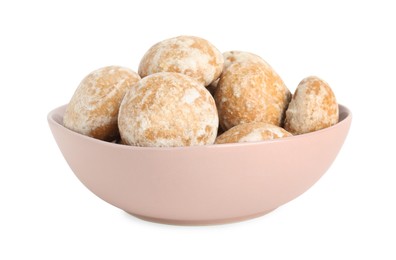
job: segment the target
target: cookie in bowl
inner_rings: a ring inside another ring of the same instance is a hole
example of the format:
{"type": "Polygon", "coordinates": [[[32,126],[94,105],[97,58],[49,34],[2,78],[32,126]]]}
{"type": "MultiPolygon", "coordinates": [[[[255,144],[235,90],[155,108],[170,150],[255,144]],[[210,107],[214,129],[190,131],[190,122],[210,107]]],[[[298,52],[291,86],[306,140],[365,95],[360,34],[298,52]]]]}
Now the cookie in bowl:
{"type": "Polygon", "coordinates": [[[269,64],[264,61],[259,62],[248,60],[244,62],[236,62],[231,64],[223,73],[219,82],[214,96],[219,113],[220,125],[226,130],[239,124],[251,122],[264,122],[280,126],[282,123],[286,109],[292,95],[280,77],[269,64]]]}
{"type": "Polygon", "coordinates": [[[119,135],[117,123],[118,113],[120,104],[125,94],[133,84],[139,80],[140,76],[134,71],[127,68],[116,66],[108,66],[96,70],[92,72],[83,79],[76,90],[68,105],[64,115],[63,122],[64,126],[78,133],[102,140],[107,141],[113,141],[119,135]]]}
{"type": "Polygon", "coordinates": [[[293,135],[282,128],[271,124],[260,122],[252,122],[250,123],[246,123],[235,126],[222,134],[218,136],[215,142],[216,144],[233,143],[253,142],[269,140],[292,136],[293,135]]]}
{"type": "Polygon", "coordinates": [[[184,74],[193,78],[202,84],[206,86],[218,79],[222,71],[224,60],[220,51],[208,41],[199,37],[193,36],[179,36],[162,41],[154,45],[146,52],[141,61],[139,67],[139,74],[142,78],[154,73],[163,72],[176,72],[184,74]]]}
{"type": "Polygon", "coordinates": [[[210,144],[214,144],[218,129],[218,115],[214,100],[207,89],[201,84],[195,80],[185,75],[179,73],[165,72],[161,72],[145,77],[133,86],[126,95],[121,103],[119,117],[119,129],[123,143],[136,146],[172,147],[179,146],[189,146],[210,144]]]}
{"type": "Polygon", "coordinates": [[[339,114],[338,105],[334,94],[328,83],[321,79],[315,76],[311,76],[302,80],[299,84],[295,92],[286,112],[285,127],[286,130],[294,134],[303,134],[319,130],[333,125],[337,123],[339,118],[339,114]]]}

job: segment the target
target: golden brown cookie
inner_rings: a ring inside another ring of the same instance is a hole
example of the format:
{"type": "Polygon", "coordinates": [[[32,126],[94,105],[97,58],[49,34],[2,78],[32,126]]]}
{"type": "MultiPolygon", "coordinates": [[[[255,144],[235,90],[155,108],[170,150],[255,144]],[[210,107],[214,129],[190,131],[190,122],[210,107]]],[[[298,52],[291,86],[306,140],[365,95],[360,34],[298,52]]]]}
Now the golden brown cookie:
{"type": "Polygon", "coordinates": [[[334,94],[328,83],[318,77],[312,76],[304,79],[300,82],[295,92],[286,112],[285,127],[286,130],[294,134],[302,134],[322,129],[338,123],[338,105],[334,94]]]}
{"type": "Polygon", "coordinates": [[[67,107],[63,120],[64,126],[76,132],[99,139],[108,141],[112,141],[119,135],[118,131],[117,122],[119,107],[123,97],[129,88],[140,79],[139,75],[130,69],[116,66],[110,66],[101,68],[92,72],[84,78],[78,87],[67,107]]]}
{"type": "Polygon", "coordinates": [[[122,140],[126,144],[140,146],[168,147],[213,144],[217,135],[218,125],[218,116],[214,100],[207,89],[201,84],[195,80],[185,75],[179,73],[161,72],[145,77],[132,87],[125,97],[120,107],[119,120],[119,127],[122,140]]]}
{"type": "MultiPolygon", "coordinates": [[[[224,62],[223,71],[224,72],[231,64],[236,63],[249,61],[258,62],[266,62],[260,57],[252,53],[241,51],[229,51],[223,53],[224,62]]],[[[220,79],[220,78],[212,82],[207,88],[213,96],[214,95],[217,88],[218,83],[220,79]]]]}
{"type": "Polygon", "coordinates": [[[271,124],[259,122],[254,122],[250,123],[246,123],[235,126],[225,132],[216,138],[215,144],[232,143],[255,142],[257,141],[270,140],[285,137],[291,136],[293,135],[282,128],[271,124]]]}
{"type": "Polygon", "coordinates": [[[226,69],[231,65],[235,63],[242,63],[247,61],[250,62],[265,62],[261,57],[255,54],[249,52],[241,51],[229,51],[223,53],[224,61],[224,65],[223,69],[225,70],[226,69]]]}
{"type": "Polygon", "coordinates": [[[228,129],[238,124],[252,122],[265,122],[280,126],[283,120],[284,114],[291,97],[291,94],[278,74],[273,70],[269,64],[264,61],[260,62],[246,60],[245,62],[236,62],[230,65],[223,73],[219,82],[215,95],[215,99],[219,113],[220,124],[224,129],[228,129]]]}
{"type": "Polygon", "coordinates": [[[220,51],[209,42],[207,40],[193,36],[180,36],[174,38],[168,39],[160,42],[151,47],[146,53],[142,59],[139,66],[139,74],[142,78],[148,75],[159,72],[178,72],[189,76],[195,79],[199,82],[207,86],[218,78],[222,72],[224,60],[220,51]]]}

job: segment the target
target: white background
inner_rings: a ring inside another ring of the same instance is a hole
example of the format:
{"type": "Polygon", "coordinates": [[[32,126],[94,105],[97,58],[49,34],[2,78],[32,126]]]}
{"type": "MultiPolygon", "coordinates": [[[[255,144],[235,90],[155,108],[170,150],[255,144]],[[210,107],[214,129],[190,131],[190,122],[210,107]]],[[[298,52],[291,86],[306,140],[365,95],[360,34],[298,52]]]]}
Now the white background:
{"type": "Polygon", "coordinates": [[[392,1],[287,1],[147,1],[0,1],[0,111],[1,115],[0,212],[0,259],[362,259],[396,259],[396,224],[395,109],[394,104],[396,64],[396,16],[392,1]],[[183,34],[194,35],[209,39],[220,51],[243,50],[257,53],[269,62],[282,77],[292,92],[301,79],[310,75],[317,75],[330,82],[339,102],[351,108],[354,118],[349,135],[335,162],[321,180],[303,195],[266,216],[235,224],[201,227],[170,226],[145,222],[132,217],[97,198],[80,183],[69,168],[56,145],[46,122],[46,115],[52,109],[68,102],[81,79],[92,70],[108,65],[121,65],[136,69],[143,54],[155,42],[183,34]]]}

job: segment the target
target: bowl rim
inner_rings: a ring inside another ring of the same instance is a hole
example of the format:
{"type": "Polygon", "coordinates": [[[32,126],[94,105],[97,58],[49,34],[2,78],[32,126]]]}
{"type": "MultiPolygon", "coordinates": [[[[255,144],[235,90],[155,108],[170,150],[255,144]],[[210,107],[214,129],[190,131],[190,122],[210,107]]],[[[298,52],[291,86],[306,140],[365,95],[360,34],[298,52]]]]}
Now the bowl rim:
{"type": "Polygon", "coordinates": [[[67,108],[67,104],[66,104],[53,109],[48,113],[47,117],[48,123],[56,126],[67,132],[72,135],[77,136],[87,141],[107,146],[114,148],[126,149],[131,150],[144,150],[167,151],[205,149],[212,149],[232,147],[246,147],[251,146],[264,145],[273,143],[288,142],[295,140],[304,138],[308,138],[315,135],[319,135],[348,123],[352,118],[352,114],[350,110],[345,106],[341,104],[338,104],[340,113],[342,111],[345,117],[335,124],[329,127],[305,134],[297,135],[270,140],[252,142],[236,143],[214,144],[205,145],[172,147],[147,147],[127,145],[120,144],[112,142],[105,141],[84,135],[71,130],[67,128],[61,123],[58,122],[54,117],[60,115],[63,119],[63,115],[58,114],[58,110],[67,108]]]}

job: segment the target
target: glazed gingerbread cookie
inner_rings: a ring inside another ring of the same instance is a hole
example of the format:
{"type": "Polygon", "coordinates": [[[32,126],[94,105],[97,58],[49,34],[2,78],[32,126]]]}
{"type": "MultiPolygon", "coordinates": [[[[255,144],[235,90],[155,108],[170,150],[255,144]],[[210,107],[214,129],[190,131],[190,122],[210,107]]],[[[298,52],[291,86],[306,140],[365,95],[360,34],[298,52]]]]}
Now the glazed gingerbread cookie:
{"type": "MultiPolygon", "coordinates": [[[[223,71],[224,72],[231,64],[249,61],[258,62],[264,62],[262,58],[252,53],[243,51],[229,51],[223,53],[224,62],[223,71]]],[[[213,82],[207,87],[213,96],[217,88],[218,83],[220,79],[220,78],[213,82]]]]}
{"type": "Polygon", "coordinates": [[[213,144],[217,135],[218,127],[218,116],[216,107],[213,98],[204,86],[195,80],[185,75],[178,73],[166,72],[162,72],[147,76],[134,85],[126,95],[120,107],[119,120],[119,128],[122,140],[126,144],[138,146],[172,147],[179,146],[187,146],[213,144]]]}
{"type": "Polygon", "coordinates": [[[285,127],[286,130],[294,134],[303,134],[319,130],[337,124],[339,116],[338,105],[334,94],[327,82],[315,76],[311,76],[304,79],[300,82],[295,92],[286,112],[285,127]]]}
{"type": "Polygon", "coordinates": [[[85,77],[79,85],[68,105],[63,120],[64,126],[76,132],[99,139],[109,141],[113,141],[119,134],[117,124],[118,113],[120,104],[125,94],[133,84],[137,82],[140,78],[137,73],[127,68],[116,66],[108,66],[94,71],[85,77]]]}
{"type": "Polygon", "coordinates": [[[260,122],[253,122],[251,123],[246,123],[235,126],[222,134],[218,136],[215,142],[216,144],[233,143],[254,142],[267,140],[271,140],[286,137],[293,135],[282,128],[271,124],[260,122]]]}
{"type": "Polygon", "coordinates": [[[214,47],[211,43],[204,39],[193,36],[180,36],[159,42],[150,48],[143,57],[139,66],[139,74],[142,78],[154,73],[161,72],[178,72],[190,76],[202,84],[207,86],[218,78],[222,72],[224,60],[221,52],[214,47]]]}
{"type": "Polygon", "coordinates": [[[220,125],[226,130],[239,124],[251,122],[264,122],[280,126],[282,123],[284,115],[291,97],[291,94],[280,77],[267,62],[261,59],[261,61],[253,60],[247,60],[243,62],[235,62],[230,64],[224,71],[218,84],[215,95],[215,99],[219,113],[220,125]]]}

